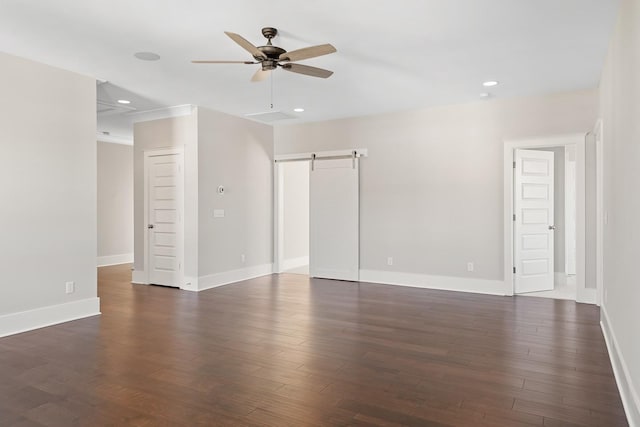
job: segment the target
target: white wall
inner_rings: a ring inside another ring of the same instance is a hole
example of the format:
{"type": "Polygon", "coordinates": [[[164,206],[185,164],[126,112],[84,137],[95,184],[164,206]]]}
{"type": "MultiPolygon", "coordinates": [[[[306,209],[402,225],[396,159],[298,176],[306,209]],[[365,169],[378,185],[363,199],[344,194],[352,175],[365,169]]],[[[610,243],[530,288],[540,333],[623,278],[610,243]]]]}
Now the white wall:
{"type": "Polygon", "coordinates": [[[204,281],[201,287],[207,287],[216,282],[216,278],[205,277],[230,271],[262,266],[271,272],[273,245],[272,235],[273,231],[273,131],[271,127],[263,124],[198,107],[199,232],[199,275],[204,281]],[[213,209],[225,209],[225,218],[213,218],[213,209]],[[224,195],[218,194],[216,190],[222,184],[225,188],[224,195]],[[246,255],[243,263],[240,255],[246,255]]]}
{"type": "Polygon", "coordinates": [[[309,254],[309,172],[310,166],[309,162],[303,161],[297,162],[285,162],[280,165],[283,176],[283,222],[284,226],[283,235],[284,239],[283,246],[284,263],[291,262],[298,259],[308,258],[309,254]]]}
{"type": "Polygon", "coordinates": [[[368,147],[370,156],[361,161],[361,269],[475,279],[490,279],[491,283],[478,282],[478,287],[494,285],[503,279],[503,154],[503,142],[507,139],[585,132],[591,130],[597,118],[597,92],[590,90],[537,97],[501,100],[318,123],[275,126],[275,154],[368,147]],[[475,262],[475,272],[467,272],[468,261],[475,262]],[[386,261],[392,255],[395,264],[388,267],[386,261]]]}
{"type": "Polygon", "coordinates": [[[97,246],[98,265],[106,265],[133,261],[133,147],[129,145],[117,144],[98,141],[97,146],[97,246]]]}
{"type": "Polygon", "coordinates": [[[198,251],[198,167],[197,112],[193,111],[191,115],[134,123],[134,278],[134,282],[141,276],[144,270],[144,240],[147,221],[144,217],[144,151],[175,147],[180,147],[184,148],[185,200],[184,222],[185,230],[185,259],[184,272],[187,277],[198,277],[197,255],[198,251]]]}
{"type": "Polygon", "coordinates": [[[604,297],[602,317],[605,332],[608,336],[618,383],[632,425],[640,426],[640,335],[637,328],[640,323],[640,286],[638,272],[640,253],[640,198],[638,189],[640,181],[640,2],[636,0],[622,0],[619,19],[606,61],[600,88],[601,111],[604,131],[604,208],[608,221],[604,228],[604,297]]]}
{"type": "Polygon", "coordinates": [[[0,142],[2,149],[0,160],[0,221],[2,225],[0,246],[0,336],[22,329],[27,329],[98,312],[96,273],[96,116],[95,111],[96,99],[94,79],[0,53],[0,142]],[[74,281],[76,290],[71,294],[64,293],[66,281],[74,281]],[[16,312],[42,309],[22,317],[16,312]]]}

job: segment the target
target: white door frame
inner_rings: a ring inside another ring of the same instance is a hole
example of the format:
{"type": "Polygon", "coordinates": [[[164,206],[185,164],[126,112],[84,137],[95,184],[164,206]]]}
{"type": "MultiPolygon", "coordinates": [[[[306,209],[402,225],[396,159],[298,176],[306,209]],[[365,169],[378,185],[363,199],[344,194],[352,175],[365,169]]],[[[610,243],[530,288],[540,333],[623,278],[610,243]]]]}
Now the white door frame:
{"type": "Polygon", "coordinates": [[[565,170],[565,198],[564,202],[565,222],[565,230],[564,234],[565,244],[565,273],[569,274],[570,269],[569,266],[571,256],[575,257],[576,255],[575,251],[570,250],[570,244],[569,243],[575,233],[576,227],[576,222],[575,207],[570,204],[568,193],[575,199],[575,192],[577,188],[576,181],[576,160],[569,160],[567,152],[569,147],[565,147],[564,172],[565,170]],[[569,169],[573,169],[573,176],[568,173],[569,169]],[[569,230],[573,228],[574,232],[570,233],[569,230]],[[567,214],[573,210],[573,215],[567,214]]]}
{"type": "Polygon", "coordinates": [[[181,227],[178,228],[180,235],[177,240],[178,244],[178,254],[180,258],[179,281],[175,286],[181,288],[184,282],[184,201],[184,149],[181,147],[172,147],[172,148],[145,150],[144,153],[144,245],[144,274],[145,280],[144,284],[150,284],[149,271],[149,231],[147,226],[149,218],[149,179],[148,175],[150,158],[158,156],[176,154],[181,154],[181,162],[179,165],[179,185],[182,189],[178,203],[179,209],[178,214],[181,221],[181,227]]]}
{"type": "Polygon", "coordinates": [[[604,302],[604,229],[605,225],[604,204],[604,138],[603,119],[598,119],[593,132],[595,137],[596,149],[596,275],[597,297],[597,305],[601,306],[604,302]]]}
{"type": "Polygon", "coordinates": [[[273,273],[280,273],[283,271],[284,251],[284,176],[280,167],[283,162],[300,161],[310,161],[315,158],[317,159],[352,156],[355,152],[356,157],[360,158],[368,156],[368,149],[349,149],[346,150],[306,152],[278,155],[274,155],[274,193],[274,213],[273,217],[274,221],[273,273]]]}
{"type": "Polygon", "coordinates": [[[576,254],[576,302],[595,303],[595,290],[585,288],[585,270],[586,254],[585,250],[586,228],[586,206],[585,202],[586,194],[585,182],[586,178],[585,174],[586,162],[585,154],[586,142],[586,134],[571,134],[558,136],[513,140],[507,140],[504,144],[504,287],[506,295],[514,296],[514,228],[513,223],[514,207],[514,150],[519,148],[524,149],[531,148],[554,147],[576,145],[576,235],[577,247],[576,254]]]}

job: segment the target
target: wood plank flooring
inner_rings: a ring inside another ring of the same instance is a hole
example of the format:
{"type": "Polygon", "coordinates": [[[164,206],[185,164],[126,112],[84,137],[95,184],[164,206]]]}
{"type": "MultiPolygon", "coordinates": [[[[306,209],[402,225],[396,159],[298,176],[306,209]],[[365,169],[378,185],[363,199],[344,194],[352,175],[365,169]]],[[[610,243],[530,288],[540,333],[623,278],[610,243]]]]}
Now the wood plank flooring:
{"type": "Polygon", "coordinates": [[[103,315],[0,339],[0,425],[5,426],[237,426],[608,426],[627,426],[599,323],[599,308],[572,302],[528,297],[499,297],[369,284],[310,279],[299,275],[273,275],[197,293],[153,286],[131,285],[129,265],[99,268],[99,290],[103,315]]]}

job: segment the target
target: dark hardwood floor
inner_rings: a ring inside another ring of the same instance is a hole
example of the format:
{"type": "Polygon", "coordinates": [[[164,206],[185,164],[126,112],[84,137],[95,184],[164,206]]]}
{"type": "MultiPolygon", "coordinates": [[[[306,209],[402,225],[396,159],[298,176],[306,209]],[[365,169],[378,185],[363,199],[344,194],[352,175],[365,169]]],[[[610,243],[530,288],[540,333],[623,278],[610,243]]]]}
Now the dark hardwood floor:
{"type": "Polygon", "coordinates": [[[627,426],[600,327],[598,307],[571,302],[529,297],[499,297],[379,285],[308,279],[299,275],[273,275],[197,293],[153,286],[131,285],[129,265],[99,269],[99,290],[103,315],[0,339],[0,425],[5,426],[147,426],[242,425],[259,426],[366,425],[389,426],[627,426]]]}

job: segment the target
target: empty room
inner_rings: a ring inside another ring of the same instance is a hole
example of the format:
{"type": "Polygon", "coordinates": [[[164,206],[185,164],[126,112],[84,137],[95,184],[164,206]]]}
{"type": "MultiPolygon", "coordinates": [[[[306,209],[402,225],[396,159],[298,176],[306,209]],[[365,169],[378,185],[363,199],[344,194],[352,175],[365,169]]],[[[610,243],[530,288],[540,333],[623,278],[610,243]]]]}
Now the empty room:
{"type": "Polygon", "coordinates": [[[567,426],[640,427],[640,288],[636,266],[640,252],[640,0],[567,0],[245,1],[3,0],[0,4],[0,227],[0,426],[567,426]]]}

